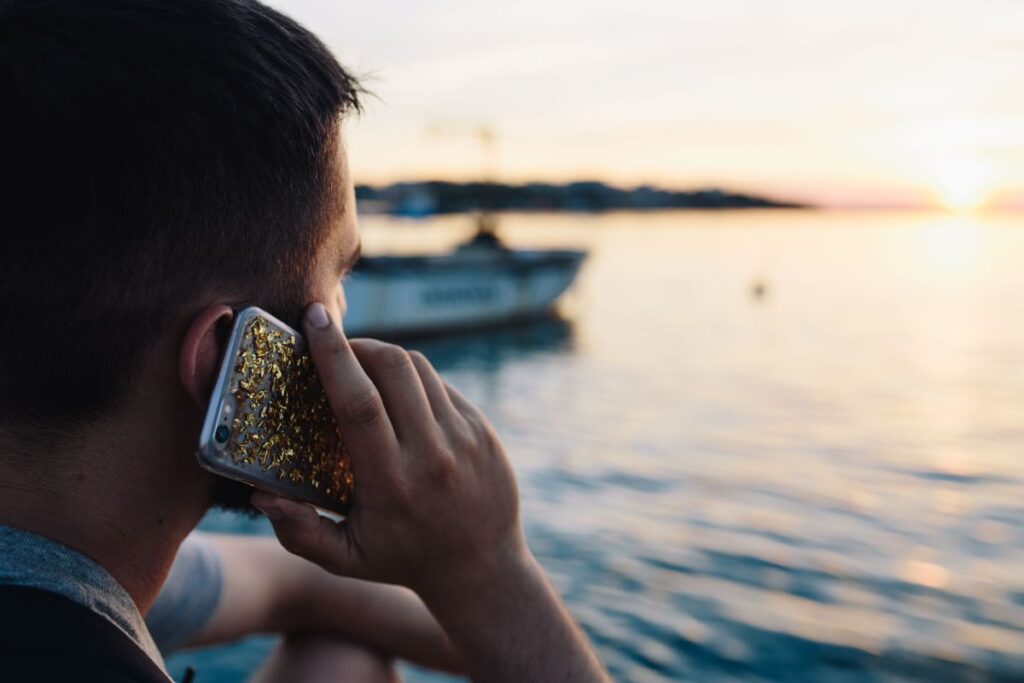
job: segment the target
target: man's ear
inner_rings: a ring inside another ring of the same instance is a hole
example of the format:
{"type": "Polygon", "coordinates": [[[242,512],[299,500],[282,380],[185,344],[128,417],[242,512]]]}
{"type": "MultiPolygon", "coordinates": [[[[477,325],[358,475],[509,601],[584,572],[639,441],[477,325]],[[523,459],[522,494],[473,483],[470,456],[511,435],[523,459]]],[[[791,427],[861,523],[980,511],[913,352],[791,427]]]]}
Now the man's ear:
{"type": "Polygon", "coordinates": [[[193,320],[187,330],[180,350],[179,367],[180,380],[184,388],[201,409],[205,409],[215,382],[225,339],[218,332],[218,328],[226,321],[233,320],[234,312],[229,306],[222,304],[212,304],[200,312],[193,320]]]}

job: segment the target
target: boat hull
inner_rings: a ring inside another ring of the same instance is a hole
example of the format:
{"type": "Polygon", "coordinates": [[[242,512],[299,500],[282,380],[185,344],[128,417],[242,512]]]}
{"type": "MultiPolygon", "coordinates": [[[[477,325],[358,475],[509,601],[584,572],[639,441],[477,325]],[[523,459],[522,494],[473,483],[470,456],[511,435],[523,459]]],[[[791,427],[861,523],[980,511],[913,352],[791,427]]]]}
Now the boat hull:
{"type": "Polygon", "coordinates": [[[463,258],[456,255],[441,257],[381,257],[366,259],[344,284],[348,309],[345,319],[346,332],[351,335],[389,335],[420,334],[493,325],[540,316],[550,311],[561,294],[572,284],[585,257],[585,253],[574,251],[542,252],[509,251],[486,259],[463,258]]]}

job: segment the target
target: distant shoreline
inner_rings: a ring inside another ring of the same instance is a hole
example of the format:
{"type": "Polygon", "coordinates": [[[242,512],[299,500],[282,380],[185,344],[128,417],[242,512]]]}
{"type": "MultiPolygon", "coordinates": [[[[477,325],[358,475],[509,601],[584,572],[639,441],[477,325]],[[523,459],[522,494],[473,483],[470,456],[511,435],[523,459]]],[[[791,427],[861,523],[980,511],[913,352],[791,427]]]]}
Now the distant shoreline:
{"type": "Polygon", "coordinates": [[[475,182],[423,181],[394,183],[382,186],[356,185],[356,196],[363,213],[379,213],[403,216],[424,216],[489,211],[517,211],[596,212],[624,210],[673,209],[795,209],[812,208],[808,205],[712,188],[689,190],[670,190],[648,185],[630,188],[617,187],[597,181],[582,181],[563,184],[541,183],[512,184],[475,182]]]}

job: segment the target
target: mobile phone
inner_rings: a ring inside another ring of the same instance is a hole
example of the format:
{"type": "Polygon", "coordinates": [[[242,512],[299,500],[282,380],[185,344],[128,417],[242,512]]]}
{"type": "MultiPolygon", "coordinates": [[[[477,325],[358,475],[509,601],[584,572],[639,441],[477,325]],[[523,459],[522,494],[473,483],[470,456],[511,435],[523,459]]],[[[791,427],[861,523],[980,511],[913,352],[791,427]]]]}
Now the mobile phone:
{"type": "Polygon", "coordinates": [[[237,313],[207,410],[197,455],[200,465],[211,472],[341,514],[347,514],[353,493],[353,479],[343,438],[302,335],[260,308],[249,307],[237,313]]]}

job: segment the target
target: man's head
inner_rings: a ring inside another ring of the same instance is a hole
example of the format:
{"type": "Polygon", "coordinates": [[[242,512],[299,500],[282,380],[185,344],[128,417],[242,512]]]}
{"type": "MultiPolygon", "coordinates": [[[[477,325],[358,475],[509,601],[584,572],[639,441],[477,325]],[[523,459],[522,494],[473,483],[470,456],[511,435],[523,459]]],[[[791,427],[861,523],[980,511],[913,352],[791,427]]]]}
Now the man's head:
{"type": "Polygon", "coordinates": [[[131,401],[165,391],[186,394],[201,404],[217,350],[217,329],[227,323],[231,306],[258,305],[295,324],[309,300],[335,301],[340,264],[356,245],[353,198],[338,132],[339,117],[358,108],[359,86],[312,34],[282,15],[252,0],[0,0],[0,309],[5,324],[0,347],[0,432],[56,442],[84,426],[117,414],[131,401]],[[141,376],[173,361],[180,384],[173,387],[141,387],[141,376]]]}

